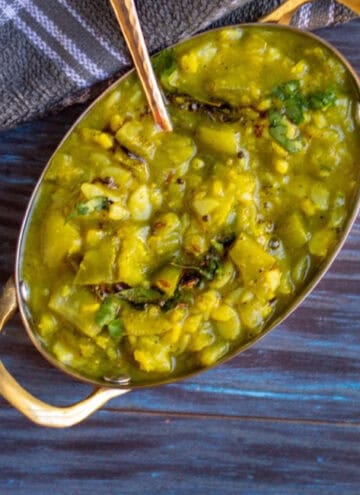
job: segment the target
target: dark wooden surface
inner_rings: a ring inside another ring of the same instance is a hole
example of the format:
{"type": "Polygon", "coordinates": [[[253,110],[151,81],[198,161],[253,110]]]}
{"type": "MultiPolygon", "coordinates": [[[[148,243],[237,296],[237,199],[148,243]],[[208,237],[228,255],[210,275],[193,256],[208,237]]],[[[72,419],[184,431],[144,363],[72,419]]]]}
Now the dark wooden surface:
{"type": "MultiPolygon", "coordinates": [[[[252,348],[225,364],[187,381],[131,393],[114,400],[84,423],[67,430],[53,430],[34,426],[0,398],[0,494],[32,495],[133,494],[204,494],[343,495],[360,494],[360,223],[358,219],[342,251],[326,276],[313,293],[290,318],[252,348]]],[[[48,158],[67,129],[83,108],[78,106],[0,134],[0,283],[4,282],[11,273],[19,227],[29,196],[48,158]]],[[[91,388],[65,376],[47,364],[30,343],[18,319],[14,318],[1,336],[1,359],[18,380],[41,398],[64,406],[87,395],[91,388]]],[[[339,27],[322,30],[318,33],[339,48],[360,73],[360,20],[339,27]]]]}

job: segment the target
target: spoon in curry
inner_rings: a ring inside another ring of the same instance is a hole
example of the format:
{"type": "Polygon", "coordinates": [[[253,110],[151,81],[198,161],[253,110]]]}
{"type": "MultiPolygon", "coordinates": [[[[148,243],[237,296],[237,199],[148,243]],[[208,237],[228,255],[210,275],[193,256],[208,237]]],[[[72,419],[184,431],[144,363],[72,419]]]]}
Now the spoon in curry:
{"type": "Polygon", "coordinates": [[[110,0],[111,4],[133,60],[156,124],[164,131],[172,131],[172,124],[160,89],[152,67],[135,6],[134,0],[110,0]]]}

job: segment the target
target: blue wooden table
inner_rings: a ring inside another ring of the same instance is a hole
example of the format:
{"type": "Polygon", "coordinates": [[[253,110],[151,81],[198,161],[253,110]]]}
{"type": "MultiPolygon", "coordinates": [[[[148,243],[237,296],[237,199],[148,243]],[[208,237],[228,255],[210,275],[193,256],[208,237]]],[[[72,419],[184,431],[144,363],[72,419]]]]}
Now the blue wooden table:
{"type": "MultiPolygon", "coordinates": [[[[224,365],[185,381],[150,389],[133,392],[114,400],[82,424],[67,430],[53,430],[34,426],[0,398],[0,495],[94,495],[167,494],[259,495],[264,494],[282,495],[358,495],[360,491],[360,223],[358,219],[338,259],[313,293],[290,318],[253,347],[224,365]]],[[[0,134],[0,282],[4,283],[12,271],[18,231],[29,196],[48,158],[67,129],[84,107],[76,106],[62,112],[0,134]]],[[[0,355],[7,367],[24,386],[44,400],[60,405],[66,405],[87,395],[91,388],[69,378],[49,365],[32,346],[19,320],[15,317],[1,334],[0,355]]],[[[360,73],[360,20],[339,27],[323,29],[318,33],[337,46],[360,73]]]]}

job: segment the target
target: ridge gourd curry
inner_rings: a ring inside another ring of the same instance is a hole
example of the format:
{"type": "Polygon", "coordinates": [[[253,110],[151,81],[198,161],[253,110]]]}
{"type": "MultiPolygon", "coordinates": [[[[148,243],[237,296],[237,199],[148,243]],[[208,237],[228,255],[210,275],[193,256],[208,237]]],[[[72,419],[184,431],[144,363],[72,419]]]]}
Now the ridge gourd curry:
{"type": "Polygon", "coordinates": [[[163,89],[174,126],[173,133],[163,133],[155,126],[135,73],[125,77],[90,110],[60,146],[45,174],[31,211],[23,245],[20,275],[29,293],[27,304],[33,326],[42,344],[57,360],[86,378],[115,380],[124,376],[139,384],[181,375],[211,365],[256,337],[285,310],[309,282],[336,245],[349,215],[358,172],[355,160],[360,151],[359,129],[356,119],[357,98],[354,83],[343,63],[324,45],[297,32],[266,26],[231,27],[209,32],[164,51],[153,58],[154,67],[163,89]]]}

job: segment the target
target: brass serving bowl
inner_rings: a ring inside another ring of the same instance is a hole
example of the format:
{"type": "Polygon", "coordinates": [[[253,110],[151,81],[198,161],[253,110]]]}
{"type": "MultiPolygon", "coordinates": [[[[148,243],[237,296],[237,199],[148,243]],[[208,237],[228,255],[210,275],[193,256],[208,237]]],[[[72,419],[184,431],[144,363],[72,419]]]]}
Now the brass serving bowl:
{"type": "MultiPolygon", "coordinates": [[[[98,409],[110,399],[130,391],[127,381],[112,383],[98,380],[86,379],[78,373],[71,371],[53,357],[41,344],[30,325],[26,305],[26,296],[20,277],[20,269],[24,234],[30,217],[33,204],[42,179],[52,159],[50,159],[34,190],[25,215],[19,237],[17,251],[15,267],[15,278],[11,278],[5,286],[0,302],[0,330],[18,307],[23,323],[32,342],[42,355],[55,366],[66,373],[77,379],[91,383],[96,387],[93,392],[88,398],[69,407],[60,408],[49,405],[37,399],[21,387],[7,371],[0,360],[0,393],[16,408],[34,422],[42,425],[54,427],[63,427],[70,426],[79,422],[98,409]]],[[[216,363],[214,367],[251,346],[282,321],[295,309],[312,290],[328,269],[345,241],[358,212],[360,204],[360,172],[357,181],[357,187],[342,236],[336,247],[328,258],[324,262],[313,279],[294,299],[289,308],[254,339],[237,349],[232,353],[216,363]]],[[[355,72],[341,54],[330,45],[313,34],[303,32],[295,28],[283,25],[276,28],[280,30],[290,30],[301,32],[303,36],[312,38],[331,51],[333,55],[339,59],[347,69],[353,81],[358,100],[357,115],[360,124],[360,82],[355,72]]],[[[289,19],[288,10],[283,5],[264,20],[277,22],[281,21],[287,24],[289,19]]],[[[66,135],[60,145],[68,136],[77,124],[94,105],[117,85],[119,80],[110,87],[85,111],[66,135]]],[[[177,380],[172,378],[155,381],[147,385],[136,385],[136,387],[152,386],[177,380]]],[[[294,2],[288,2],[292,8],[302,2],[298,0],[294,2]]],[[[209,368],[186,374],[189,376],[209,368]]],[[[245,24],[238,27],[254,25],[245,24]]]]}

